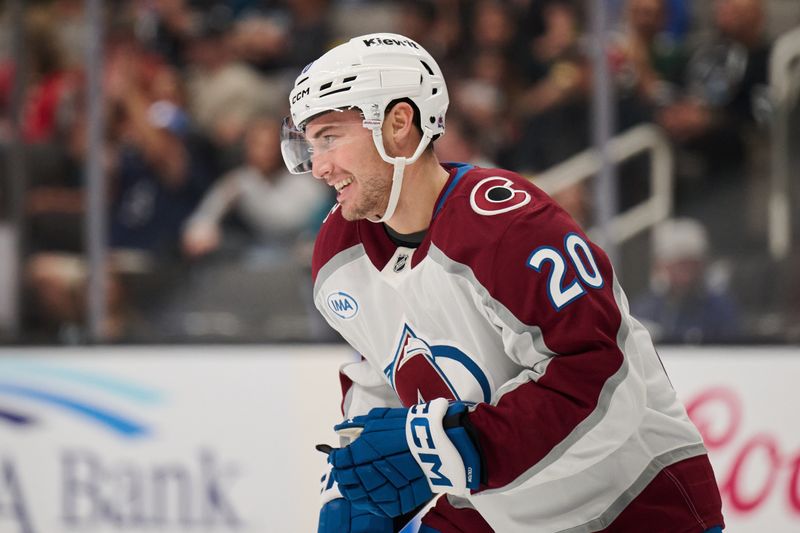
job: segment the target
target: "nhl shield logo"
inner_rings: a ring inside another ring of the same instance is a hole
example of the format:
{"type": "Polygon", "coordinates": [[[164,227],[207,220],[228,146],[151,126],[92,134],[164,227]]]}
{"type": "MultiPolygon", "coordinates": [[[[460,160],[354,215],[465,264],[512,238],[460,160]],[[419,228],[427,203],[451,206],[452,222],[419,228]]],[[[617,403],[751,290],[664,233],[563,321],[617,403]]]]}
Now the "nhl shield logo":
{"type": "Polygon", "coordinates": [[[409,258],[408,254],[400,254],[397,259],[392,270],[396,273],[402,271],[405,267],[407,263],[409,258]]]}

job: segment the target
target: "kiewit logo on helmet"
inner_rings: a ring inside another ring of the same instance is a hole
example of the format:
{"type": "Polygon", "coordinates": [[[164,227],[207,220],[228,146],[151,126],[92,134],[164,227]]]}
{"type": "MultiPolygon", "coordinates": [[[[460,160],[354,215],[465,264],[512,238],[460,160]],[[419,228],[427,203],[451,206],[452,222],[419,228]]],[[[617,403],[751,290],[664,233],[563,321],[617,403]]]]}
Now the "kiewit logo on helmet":
{"type": "Polygon", "coordinates": [[[375,45],[390,45],[409,46],[417,49],[421,48],[416,43],[408,39],[404,40],[395,39],[379,38],[376,37],[368,39],[363,39],[364,44],[368,47],[375,45]]]}

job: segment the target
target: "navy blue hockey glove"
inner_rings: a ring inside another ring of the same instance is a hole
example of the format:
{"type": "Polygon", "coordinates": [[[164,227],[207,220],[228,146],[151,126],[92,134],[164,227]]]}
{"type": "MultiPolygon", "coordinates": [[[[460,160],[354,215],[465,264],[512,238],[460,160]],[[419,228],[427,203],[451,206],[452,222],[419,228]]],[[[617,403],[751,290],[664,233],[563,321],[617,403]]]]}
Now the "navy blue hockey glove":
{"type": "Polygon", "coordinates": [[[331,473],[329,468],[321,480],[321,493],[322,505],[320,512],[318,526],[318,533],[393,533],[393,519],[376,515],[366,510],[355,507],[347,500],[343,498],[331,473]]]}
{"type": "Polygon", "coordinates": [[[393,517],[408,513],[431,499],[434,493],[469,494],[471,489],[477,489],[480,481],[480,457],[475,445],[464,426],[467,407],[464,403],[449,404],[447,400],[441,398],[408,408],[373,408],[367,415],[356,417],[336,426],[338,432],[352,434],[360,429],[360,435],[348,446],[330,451],[329,460],[333,467],[333,475],[343,496],[356,507],[384,516],[393,517]]]}

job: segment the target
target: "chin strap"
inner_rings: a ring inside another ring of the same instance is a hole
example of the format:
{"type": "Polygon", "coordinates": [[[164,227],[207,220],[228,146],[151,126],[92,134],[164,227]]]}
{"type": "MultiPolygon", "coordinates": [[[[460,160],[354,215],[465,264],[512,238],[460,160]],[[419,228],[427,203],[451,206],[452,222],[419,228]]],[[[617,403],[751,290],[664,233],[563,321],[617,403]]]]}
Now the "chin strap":
{"type": "Polygon", "coordinates": [[[394,158],[394,167],[392,181],[392,185],[386,210],[382,216],[378,217],[366,217],[370,222],[377,223],[387,222],[394,214],[399,200],[403,179],[405,167],[408,160],[402,156],[394,158]]]}
{"type": "Polygon", "coordinates": [[[388,163],[393,164],[393,170],[392,185],[386,210],[382,216],[378,217],[367,217],[367,220],[374,223],[380,223],[388,221],[394,214],[398,204],[402,187],[404,172],[407,165],[415,162],[421,155],[430,142],[432,135],[427,131],[425,132],[412,156],[408,158],[402,157],[391,157],[386,154],[382,139],[382,133],[379,127],[373,130],[373,141],[382,159],[388,163]]]}

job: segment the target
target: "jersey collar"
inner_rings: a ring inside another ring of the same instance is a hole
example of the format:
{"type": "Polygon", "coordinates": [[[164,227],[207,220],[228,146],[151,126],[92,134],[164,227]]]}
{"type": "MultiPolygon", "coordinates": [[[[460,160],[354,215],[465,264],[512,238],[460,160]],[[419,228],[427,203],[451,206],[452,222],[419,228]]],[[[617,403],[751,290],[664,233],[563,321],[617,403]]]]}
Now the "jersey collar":
{"type": "Polygon", "coordinates": [[[452,173],[452,177],[446,185],[443,192],[438,199],[432,218],[435,218],[443,206],[445,202],[463,176],[465,174],[474,167],[474,165],[457,162],[449,162],[442,165],[452,173]]]}

